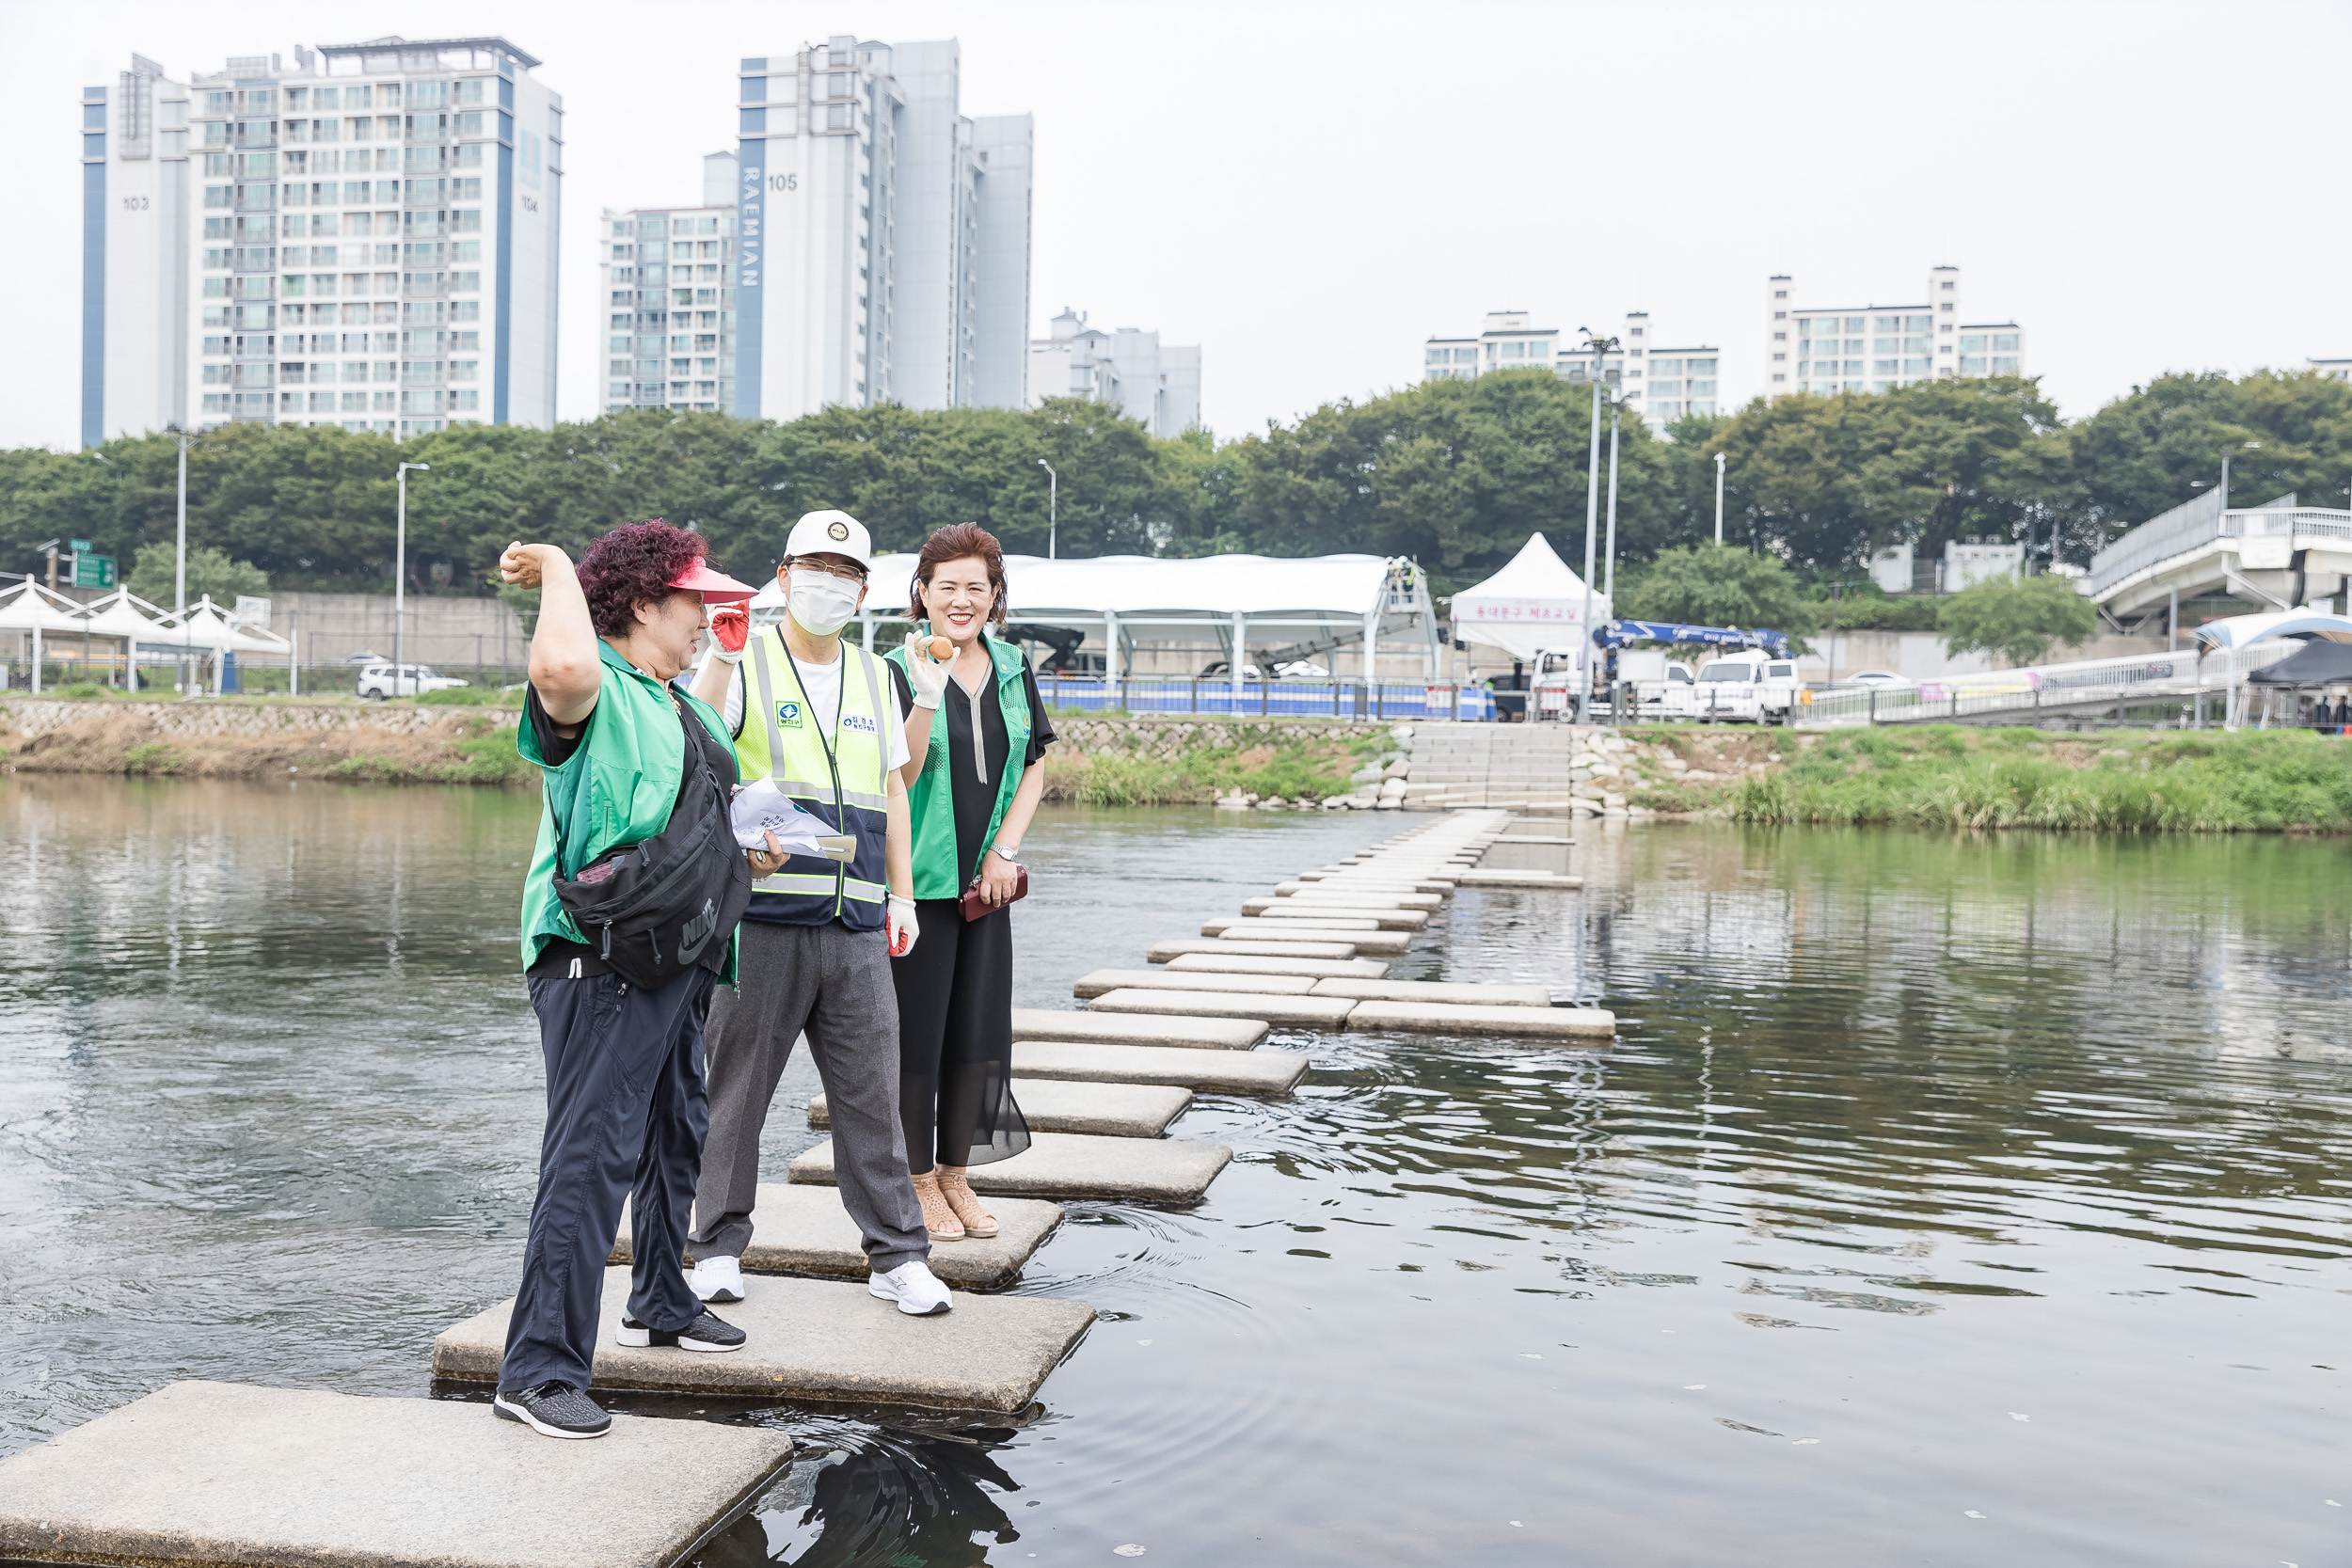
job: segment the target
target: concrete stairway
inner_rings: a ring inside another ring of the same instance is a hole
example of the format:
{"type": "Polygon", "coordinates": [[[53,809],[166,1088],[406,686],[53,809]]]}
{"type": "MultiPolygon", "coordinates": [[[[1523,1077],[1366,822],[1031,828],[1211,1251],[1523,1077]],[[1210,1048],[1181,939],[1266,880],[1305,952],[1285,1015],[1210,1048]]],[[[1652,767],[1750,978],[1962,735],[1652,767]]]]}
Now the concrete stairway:
{"type": "Polygon", "coordinates": [[[1516,810],[1565,813],[1571,810],[1572,759],[1603,734],[1599,729],[1552,722],[1521,724],[1417,724],[1410,744],[1406,801],[1408,808],[1502,807],[1516,810]]]}

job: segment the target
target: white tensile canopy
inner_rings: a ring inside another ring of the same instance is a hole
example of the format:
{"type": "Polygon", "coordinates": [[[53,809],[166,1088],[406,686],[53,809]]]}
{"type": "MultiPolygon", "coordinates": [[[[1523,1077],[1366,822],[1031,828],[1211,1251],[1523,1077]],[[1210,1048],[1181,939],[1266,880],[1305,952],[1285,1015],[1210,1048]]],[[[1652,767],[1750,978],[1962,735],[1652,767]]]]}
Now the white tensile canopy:
{"type": "Polygon", "coordinates": [[[2195,628],[2195,637],[2202,652],[2241,650],[2265,641],[2286,638],[2313,638],[2341,642],[2352,642],[2352,619],[2308,608],[2299,610],[2233,616],[2210,621],[2195,628]]]}
{"type": "MultiPolygon", "coordinates": [[[[1591,646],[1584,621],[1586,588],[1581,578],[1558,557],[1542,532],[1534,532],[1510,562],[1484,581],[1452,596],[1452,617],[1456,640],[1500,648],[1515,659],[1532,661],[1540,649],[1579,650],[1581,661],[1591,646]]],[[[1605,626],[1613,617],[1609,598],[1596,590],[1591,598],[1592,626],[1605,626]]]]}
{"type": "Polygon", "coordinates": [[[16,632],[29,635],[31,670],[30,689],[36,693],[40,692],[43,633],[76,633],[87,626],[87,617],[80,605],[28,578],[17,588],[0,594],[0,632],[16,632]]]}
{"type": "Polygon", "coordinates": [[[135,595],[125,586],[87,605],[88,619],[81,629],[88,635],[119,639],[133,645],[160,643],[173,634],[165,631],[161,622],[167,613],[135,595]]]}
{"type": "Polygon", "coordinates": [[[291,654],[291,641],[267,631],[235,625],[206,594],[188,609],[184,616],[165,616],[152,634],[142,634],[141,643],[183,648],[201,653],[269,654],[283,657],[291,654]]]}
{"type": "MultiPolygon", "coordinates": [[[[1005,558],[1011,621],[1100,631],[1115,655],[1109,671],[1119,674],[1133,643],[1202,633],[1225,646],[1237,684],[1251,634],[1278,633],[1282,643],[1323,645],[1362,640],[1367,670],[1382,636],[1416,627],[1435,657],[1434,620],[1424,580],[1410,560],[1355,554],[1298,558],[1232,554],[1178,559],[1126,556],[1054,560],[1012,554],[1005,558]]],[[[884,649],[895,641],[919,557],[912,552],[875,558],[862,621],[867,646],[884,649]]],[[[751,604],[755,623],[771,622],[783,612],[783,597],[771,581],[751,604]]]]}

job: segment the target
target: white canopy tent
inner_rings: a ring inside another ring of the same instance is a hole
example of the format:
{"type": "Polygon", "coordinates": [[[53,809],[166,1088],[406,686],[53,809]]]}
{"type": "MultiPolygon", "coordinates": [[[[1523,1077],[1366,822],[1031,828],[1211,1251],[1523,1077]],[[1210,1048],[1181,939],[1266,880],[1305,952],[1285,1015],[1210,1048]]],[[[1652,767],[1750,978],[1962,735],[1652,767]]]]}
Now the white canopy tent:
{"type": "Polygon", "coordinates": [[[288,659],[291,673],[293,646],[289,640],[265,630],[239,624],[205,594],[183,615],[166,615],[157,623],[155,630],[142,637],[141,641],[215,657],[214,690],[218,695],[225,686],[226,661],[220,657],[229,653],[271,655],[288,659]]]}
{"type": "MultiPolygon", "coordinates": [[[[1517,660],[1533,661],[1539,650],[1577,649],[1580,671],[1591,654],[1590,628],[1584,624],[1585,586],[1581,577],[1562,561],[1540,531],[1533,533],[1512,561],[1486,580],[1452,596],[1452,617],[1455,640],[1496,647],[1517,660]]],[[[1613,618],[1609,598],[1596,590],[1591,598],[1592,626],[1605,626],[1613,618]]]]}
{"type": "Polygon", "coordinates": [[[2210,621],[2194,629],[2201,653],[2239,651],[2265,641],[2286,638],[2313,638],[2341,642],[2352,642],[2352,619],[2311,609],[2233,616],[2210,621]]]}
{"type": "Polygon", "coordinates": [[[82,629],[85,635],[120,640],[124,643],[131,686],[135,689],[139,645],[158,646],[170,634],[164,631],[160,622],[166,612],[132,594],[126,585],[87,605],[87,618],[82,629]]]}
{"type": "MultiPolygon", "coordinates": [[[[1361,639],[1364,677],[1371,680],[1382,636],[1418,630],[1433,673],[1437,648],[1434,612],[1422,577],[1410,559],[1361,555],[1284,558],[1235,554],[1183,559],[1123,556],[1050,561],[1029,556],[1006,556],[1011,622],[1101,631],[1106,648],[1106,674],[1122,677],[1133,644],[1184,630],[1205,634],[1224,647],[1235,692],[1243,686],[1250,632],[1279,631],[1292,647],[1327,649],[1361,639]]],[[[875,558],[866,605],[861,612],[866,646],[886,648],[902,621],[918,556],[909,552],[875,558]]],[[[771,584],[751,602],[755,623],[782,615],[783,595],[771,584]]]]}
{"type": "Polygon", "coordinates": [[[31,657],[30,689],[37,694],[40,689],[40,668],[42,660],[42,636],[44,632],[78,632],[87,626],[87,617],[81,605],[28,578],[18,587],[0,594],[0,630],[29,634],[31,657]]]}

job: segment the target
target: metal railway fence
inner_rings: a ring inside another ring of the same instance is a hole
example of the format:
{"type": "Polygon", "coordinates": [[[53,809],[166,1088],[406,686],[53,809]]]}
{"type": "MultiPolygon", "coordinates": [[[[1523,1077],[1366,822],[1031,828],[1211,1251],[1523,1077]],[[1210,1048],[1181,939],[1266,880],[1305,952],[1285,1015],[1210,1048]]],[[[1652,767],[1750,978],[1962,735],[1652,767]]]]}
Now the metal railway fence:
{"type": "Polygon", "coordinates": [[[1343,720],[1491,721],[1496,716],[1492,693],[1483,687],[1393,682],[1263,680],[1244,681],[1238,695],[1230,680],[1219,677],[1168,679],[1067,676],[1051,672],[1039,673],[1040,690],[1050,705],[1062,711],[1343,720]]]}

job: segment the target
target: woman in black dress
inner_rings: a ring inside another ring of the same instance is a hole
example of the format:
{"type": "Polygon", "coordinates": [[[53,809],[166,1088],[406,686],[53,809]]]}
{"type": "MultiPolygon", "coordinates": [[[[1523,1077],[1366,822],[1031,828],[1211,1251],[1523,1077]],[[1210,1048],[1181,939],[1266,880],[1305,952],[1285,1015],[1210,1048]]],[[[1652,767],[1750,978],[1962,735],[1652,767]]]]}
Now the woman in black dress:
{"type": "Polygon", "coordinates": [[[986,634],[1007,613],[1008,594],[1001,551],[993,535],[968,522],[933,532],[921,550],[909,612],[919,627],[888,657],[906,721],[915,903],[923,941],[892,965],[901,1028],[901,1113],[908,1163],[931,1236],[941,1240],[997,1234],[996,1222],[976,1199],[965,1168],[1008,1158],[1029,1147],[1029,1132],[1010,1091],[1011,902],[1018,885],[1020,847],[1043,790],[1041,758],[1055,736],[1027,662],[1016,646],[986,634]],[[967,922],[961,900],[974,892],[987,912],[967,922]],[[934,660],[930,650],[944,636],[953,654],[934,660]]]}

